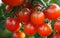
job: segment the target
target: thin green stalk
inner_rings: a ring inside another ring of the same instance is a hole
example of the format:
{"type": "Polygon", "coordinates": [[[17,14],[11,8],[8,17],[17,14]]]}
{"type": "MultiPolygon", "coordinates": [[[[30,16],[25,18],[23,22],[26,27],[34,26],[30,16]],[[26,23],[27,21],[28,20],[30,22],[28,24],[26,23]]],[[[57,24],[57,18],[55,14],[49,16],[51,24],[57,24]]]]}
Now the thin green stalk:
{"type": "Polygon", "coordinates": [[[47,38],[47,36],[46,36],[42,38],[47,38]]]}
{"type": "Polygon", "coordinates": [[[49,4],[51,0],[48,0],[47,3],[48,4],[49,4]]]}
{"type": "Polygon", "coordinates": [[[43,5],[45,7],[47,7],[46,3],[42,0],[39,0],[42,6],[43,5]]]}

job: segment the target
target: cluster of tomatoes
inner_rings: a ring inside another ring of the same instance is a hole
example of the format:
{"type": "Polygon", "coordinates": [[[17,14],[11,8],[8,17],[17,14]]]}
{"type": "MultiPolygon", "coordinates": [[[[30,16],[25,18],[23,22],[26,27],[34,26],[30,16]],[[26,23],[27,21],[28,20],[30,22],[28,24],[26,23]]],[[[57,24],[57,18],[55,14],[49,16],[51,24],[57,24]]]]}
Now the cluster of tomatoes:
{"type": "Polygon", "coordinates": [[[10,17],[7,18],[5,23],[6,27],[9,31],[13,32],[13,38],[25,38],[25,34],[29,35],[33,35],[37,32],[40,36],[49,36],[52,32],[53,31],[51,25],[51,24],[43,22],[46,20],[44,19],[55,20],[57,21],[54,23],[54,28],[56,32],[56,34],[51,37],[54,38],[59,38],[60,34],[59,35],[60,31],[60,20],[56,20],[59,16],[60,18],[60,7],[56,4],[51,4],[48,8],[44,8],[44,10],[42,11],[40,11],[42,7],[40,4],[37,4],[33,6],[28,6],[30,5],[26,4],[30,2],[27,2],[25,5],[24,0],[2,0],[4,4],[8,5],[6,7],[6,12],[12,11],[11,10],[12,7],[18,7],[16,6],[22,5],[23,9],[21,10],[16,11],[15,13],[17,17],[12,18],[10,17]],[[24,32],[26,33],[24,33],[20,31],[19,31],[21,27],[22,27],[21,22],[24,23],[24,32]],[[23,4],[24,2],[24,6],[23,4]]]}

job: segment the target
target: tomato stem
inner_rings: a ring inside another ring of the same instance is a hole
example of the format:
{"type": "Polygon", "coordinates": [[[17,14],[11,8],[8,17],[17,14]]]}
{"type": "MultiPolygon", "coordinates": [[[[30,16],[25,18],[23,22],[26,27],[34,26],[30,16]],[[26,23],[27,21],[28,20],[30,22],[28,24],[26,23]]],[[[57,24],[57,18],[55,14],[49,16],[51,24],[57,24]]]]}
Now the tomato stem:
{"type": "Polygon", "coordinates": [[[42,0],[39,0],[41,4],[42,5],[46,8],[47,7],[46,3],[42,0]]]}
{"type": "Polygon", "coordinates": [[[56,21],[57,20],[53,20],[52,19],[51,24],[53,30],[53,34],[55,34],[56,33],[54,29],[54,24],[56,21]]]}
{"type": "Polygon", "coordinates": [[[51,20],[50,19],[48,24],[51,24],[51,20]]]}
{"type": "Polygon", "coordinates": [[[28,36],[28,35],[25,37],[31,38],[35,38],[33,34],[33,36],[28,36]]]}
{"type": "Polygon", "coordinates": [[[48,0],[47,3],[48,4],[49,4],[51,0],[48,0]]]}
{"type": "Polygon", "coordinates": [[[45,38],[47,38],[47,36],[42,37],[45,38]]]}

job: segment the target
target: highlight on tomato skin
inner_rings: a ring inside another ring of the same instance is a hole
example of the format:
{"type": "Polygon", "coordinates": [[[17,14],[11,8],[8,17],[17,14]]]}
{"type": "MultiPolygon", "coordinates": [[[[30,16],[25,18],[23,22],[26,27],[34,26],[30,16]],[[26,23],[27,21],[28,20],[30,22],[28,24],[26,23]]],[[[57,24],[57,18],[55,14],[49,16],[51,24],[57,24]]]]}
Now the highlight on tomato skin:
{"type": "Polygon", "coordinates": [[[50,7],[47,8],[43,11],[45,15],[45,17],[49,19],[49,20],[53,20],[57,19],[60,15],[60,7],[56,4],[51,4],[50,7]]]}
{"type": "Polygon", "coordinates": [[[56,20],[56,22],[54,24],[54,28],[56,32],[60,32],[60,20],[56,20]]]}
{"type": "Polygon", "coordinates": [[[16,31],[18,32],[14,32],[12,38],[25,38],[25,33],[20,31],[16,31]]]}
{"type": "Polygon", "coordinates": [[[8,5],[6,5],[6,13],[10,12],[12,9],[12,7],[8,5]]]}
{"type": "Polygon", "coordinates": [[[36,4],[33,6],[31,6],[32,10],[33,11],[37,10],[40,11],[42,7],[41,4],[36,4]]]}
{"type": "Polygon", "coordinates": [[[30,20],[30,14],[31,14],[29,9],[28,8],[24,8],[20,11],[17,11],[16,14],[18,18],[19,18],[21,22],[26,23],[28,23],[30,20]]]}
{"type": "Polygon", "coordinates": [[[18,18],[9,18],[11,17],[7,18],[5,22],[6,28],[8,30],[12,32],[15,32],[20,30],[21,26],[19,20],[16,19],[18,18]]]}
{"type": "Polygon", "coordinates": [[[43,12],[39,11],[34,11],[33,13],[32,11],[31,17],[31,21],[35,26],[39,26],[44,23],[45,18],[45,14],[44,16],[43,12]]]}
{"type": "Polygon", "coordinates": [[[30,5],[32,0],[25,0],[23,4],[21,5],[23,8],[27,8],[31,9],[31,6],[30,5]]]}
{"type": "Polygon", "coordinates": [[[34,35],[36,32],[36,27],[34,27],[34,25],[30,22],[24,25],[24,32],[28,35],[34,35]]]}
{"type": "Polygon", "coordinates": [[[52,30],[51,25],[47,24],[42,24],[40,27],[39,26],[37,31],[40,36],[49,36],[52,32],[52,30]]]}
{"type": "Polygon", "coordinates": [[[15,7],[20,5],[23,4],[24,0],[2,0],[3,3],[10,6],[15,6],[15,7]]]}
{"type": "Polygon", "coordinates": [[[60,34],[58,33],[54,34],[53,34],[51,38],[60,38],[60,34]]]}

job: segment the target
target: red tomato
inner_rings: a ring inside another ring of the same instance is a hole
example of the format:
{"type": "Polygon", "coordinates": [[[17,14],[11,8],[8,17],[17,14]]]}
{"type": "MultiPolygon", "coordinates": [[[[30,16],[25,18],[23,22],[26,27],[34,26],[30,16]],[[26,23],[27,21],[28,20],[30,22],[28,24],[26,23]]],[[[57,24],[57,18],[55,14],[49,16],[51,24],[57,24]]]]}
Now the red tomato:
{"type": "Polygon", "coordinates": [[[7,13],[11,11],[12,9],[12,7],[8,5],[6,7],[6,11],[7,13]]]}
{"type": "Polygon", "coordinates": [[[14,32],[15,32],[19,30],[21,26],[18,19],[16,18],[7,18],[5,23],[6,25],[6,27],[9,31],[14,32]]]}
{"type": "Polygon", "coordinates": [[[24,32],[28,35],[32,35],[36,33],[36,29],[33,25],[32,23],[27,23],[29,24],[24,25],[24,32]]]}
{"type": "Polygon", "coordinates": [[[34,4],[36,5],[32,6],[32,10],[35,11],[36,10],[40,10],[42,6],[39,4],[34,4]]]}
{"type": "Polygon", "coordinates": [[[52,33],[52,29],[50,25],[48,24],[43,24],[42,26],[38,27],[38,31],[37,29],[39,35],[44,36],[48,36],[52,33]]]}
{"type": "Polygon", "coordinates": [[[22,4],[22,7],[25,8],[31,8],[30,5],[32,0],[25,0],[24,4],[22,4]]]}
{"type": "Polygon", "coordinates": [[[17,6],[21,5],[24,1],[25,0],[2,0],[3,3],[7,5],[13,6],[17,6]]]}
{"type": "Polygon", "coordinates": [[[53,20],[59,17],[60,15],[60,9],[58,5],[57,4],[54,4],[50,5],[50,7],[45,9],[44,11],[45,17],[49,19],[49,20],[53,20]]]}
{"type": "Polygon", "coordinates": [[[13,38],[25,38],[25,34],[22,32],[18,31],[13,33],[13,38]]]}
{"type": "Polygon", "coordinates": [[[57,20],[54,24],[54,28],[56,32],[60,32],[60,20],[57,20]]]}
{"type": "Polygon", "coordinates": [[[35,25],[40,25],[44,23],[44,21],[45,17],[43,13],[39,11],[34,11],[36,12],[32,12],[31,17],[31,22],[35,25]]]}
{"type": "Polygon", "coordinates": [[[56,33],[57,34],[55,34],[50,38],[60,38],[60,34],[56,33]]]}
{"type": "Polygon", "coordinates": [[[21,21],[22,22],[26,23],[29,22],[30,16],[30,10],[27,8],[25,8],[20,11],[16,12],[16,13],[18,17],[21,21]]]}

